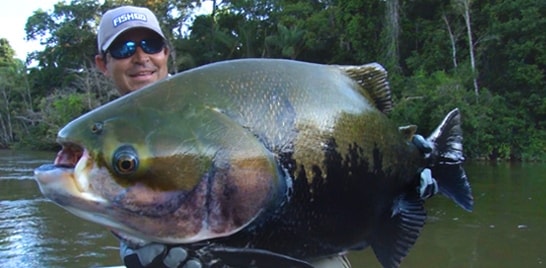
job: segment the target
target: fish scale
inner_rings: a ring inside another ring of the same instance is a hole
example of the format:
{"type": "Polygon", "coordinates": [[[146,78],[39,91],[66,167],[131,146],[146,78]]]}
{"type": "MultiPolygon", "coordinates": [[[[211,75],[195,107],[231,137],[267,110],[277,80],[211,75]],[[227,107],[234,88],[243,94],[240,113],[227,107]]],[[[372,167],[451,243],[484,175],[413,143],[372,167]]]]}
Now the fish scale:
{"type": "Polygon", "coordinates": [[[463,168],[462,141],[459,109],[451,111],[433,134],[426,139],[432,151],[423,151],[423,146],[415,146],[415,126],[397,128],[388,118],[392,103],[386,70],[377,63],[355,66],[325,65],[278,59],[241,59],[210,64],[180,73],[100,107],[72,121],[59,131],[57,141],[63,148],[54,164],[35,169],[36,178],[44,195],[76,215],[106,226],[131,246],[141,246],[152,242],[183,246],[205,266],[212,265],[272,267],[310,267],[308,261],[371,247],[383,267],[397,267],[417,239],[425,222],[424,198],[419,191],[422,175],[437,183],[440,191],[465,209],[471,211],[473,202],[470,186],[463,168]],[[73,169],[73,162],[83,150],[86,156],[79,159],[84,169],[73,169]],[[92,203],[97,200],[104,200],[102,204],[92,203]]]}

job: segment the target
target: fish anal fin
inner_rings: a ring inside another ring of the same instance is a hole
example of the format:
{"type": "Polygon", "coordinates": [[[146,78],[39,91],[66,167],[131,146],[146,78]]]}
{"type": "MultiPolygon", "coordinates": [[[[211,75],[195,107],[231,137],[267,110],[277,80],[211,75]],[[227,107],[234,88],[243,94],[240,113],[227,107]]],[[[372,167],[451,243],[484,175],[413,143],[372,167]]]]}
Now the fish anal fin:
{"type": "Polygon", "coordinates": [[[395,201],[391,217],[382,223],[375,234],[370,244],[373,249],[376,256],[383,267],[398,267],[403,259],[407,254],[418,238],[425,223],[426,217],[426,213],[423,205],[423,201],[419,199],[415,194],[401,196],[395,201]]]}
{"type": "Polygon", "coordinates": [[[390,112],[393,106],[391,92],[387,78],[387,72],[383,66],[377,63],[370,63],[365,65],[355,66],[337,66],[348,76],[359,84],[366,92],[361,92],[366,96],[370,96],[379,110],[386,114],[390,112]]]}

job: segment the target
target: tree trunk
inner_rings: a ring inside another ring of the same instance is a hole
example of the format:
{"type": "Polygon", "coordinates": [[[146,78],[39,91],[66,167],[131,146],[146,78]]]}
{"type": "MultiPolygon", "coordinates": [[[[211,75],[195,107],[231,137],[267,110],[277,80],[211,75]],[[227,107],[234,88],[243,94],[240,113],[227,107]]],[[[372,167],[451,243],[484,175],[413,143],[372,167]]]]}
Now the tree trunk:
{"type": "Polygon", "coordinates": [[[451,28],[448,20],[446,15],[444,13],[442,17],[446,25],[448,32],[452,49],[452,59],[454,67],[456,69],[458,65],[457,60],[456,54],[457,55],[456,41],[456,37],[451,28]]]}
{"type": "Polygon", "coordinates": [[[399,69],[399,34],[400,30],[399,13],[399,0],[387,0],[386,3],[386,55],[387,66],[392,69],[399,69]]]}
{"type": "Polygon", "coordinates": [[[477,73],[475,63],[474,49],[472,33],[470,14],[470,1],[472,0],[458,0],[463,6],[463,16],[465,20],[465,23],[467,31],[469,50],[471,69],[473,73],[474,78],[473,79],[474,88],[476,97],[476,101],[477,100],[479,93],[479,91],[477,79],[477,73]]]}
{"type": "Polygon", "coordinates": [[[2,131],[2,142],[6,144],[10,144],[13,140],[13,131],[12,124],[11,120],[10,101],[5,88],[4,87],[1,91],[5,106],[4,109],[5,115],[5,119],[1,117],[0,116],[0,120],[2,131]]]}

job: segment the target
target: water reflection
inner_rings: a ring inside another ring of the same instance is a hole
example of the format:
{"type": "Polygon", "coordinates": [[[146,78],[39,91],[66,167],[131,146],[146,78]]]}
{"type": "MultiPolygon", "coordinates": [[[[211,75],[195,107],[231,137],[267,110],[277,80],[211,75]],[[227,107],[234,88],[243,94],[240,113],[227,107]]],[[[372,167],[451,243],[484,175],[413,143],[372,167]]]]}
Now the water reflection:
{"type": "Polygon", "coordinates": [[[33,176],[33,170],[42,164],[51,162],[54,157],[54,153],[22,152],[0,151],[0,257],[3,261],[1,267],[89,267],[119,264],[118,243],[107,230],[97,225],[81,220],[50,202],[41,195],[33,176]]]}
{"type": "MultiPolygon", "coordinates": [[[[468,213],[457,207],[448,198],[436,197],[427,201],[426,207],[429,217],[421,236],[404,261],[401,267],[533,267],[546,267],[546,234],[543,230],[546,222],[546,164],[512,164],[468,163],[466,167],[473,189],[475,205],[473,213],[468,213]]],[[[357,267],[380,267],[370,249],[363,252],[351,253],[350,258],[357,267]]]]}
{"type": "Polygon", "coordinates": [[[5,253],[3,259],[9,259],[11,265],[23,267],[29,263],[32,265],[38,257],[45,254],[50,249],[39,243],[44,239],[41,238],[40,226],[44,225],[42,219],[36,216],[36,208],[31,201],[23,200],[14,200],[12,201],[0,201],[0,217],[2,220],[2,224],[0,227],[0,251],[5,253]]]}
{"type": "MultiPolygon", "coordinates": [[[[504,164],[494,165],[478,163],[467,163],[466,168],[473,187],[475,202],[474,212],[467,213],[446,198],[438,197],[429,200],[426,205],[429,217],[421,236],[402,264],[402,268],[422,267],[546,267],[546,233],[542,231],[546,223],[546,164],[504,164]]],[[[109,232],[102,227],[80,219],[43,198],[33,178],[33,169],[54,159],[54,153],[0,151],[0,251],[1,267],[90,267],[120,265],[118,243],[109,232]]],[[[349,254],[353,267],[380,267],[371,249],[349,254]]]]}

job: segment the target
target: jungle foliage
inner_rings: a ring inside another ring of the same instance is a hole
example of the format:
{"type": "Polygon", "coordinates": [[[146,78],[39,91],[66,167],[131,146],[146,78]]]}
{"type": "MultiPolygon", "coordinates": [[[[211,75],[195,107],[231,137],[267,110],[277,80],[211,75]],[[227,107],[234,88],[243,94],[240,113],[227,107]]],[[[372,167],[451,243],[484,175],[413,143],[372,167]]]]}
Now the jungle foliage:
{"type": "Polygon", "coordinates": [[[328,64],[362,64],[379,61],[389,72],[395,104],[391,117],[401,125],[416,124],[423,135],[430,133],[448,111],[458,106],[462,112],[466,158],[525,160],[546,160],[546,81],[545,76],[546,54],[546,0],[514,0],[510,1],[434,0],[407,1],[393,0],[212,0],[212,13],[200,14],[196,11],[206,1],[175,0],[143,0],[125,1],[73,0],[69,2],[61,1],[50,10],[36,10],[28,20],[25,28],[27,40],[40,40],[45,49],[29,54],[25,63],[15,58],[13,48],[0,35],[0,148],[55,149],[55,135],[59,128],[77,116],[117,97],[114,87],[92,66],[96,50],[96,28],[103,12],[122,3],[149,7],[156,13],[171,43],[170,71],[174,73],[212,62],[230,59],[254,57],[285,58],[328,64]]]}

